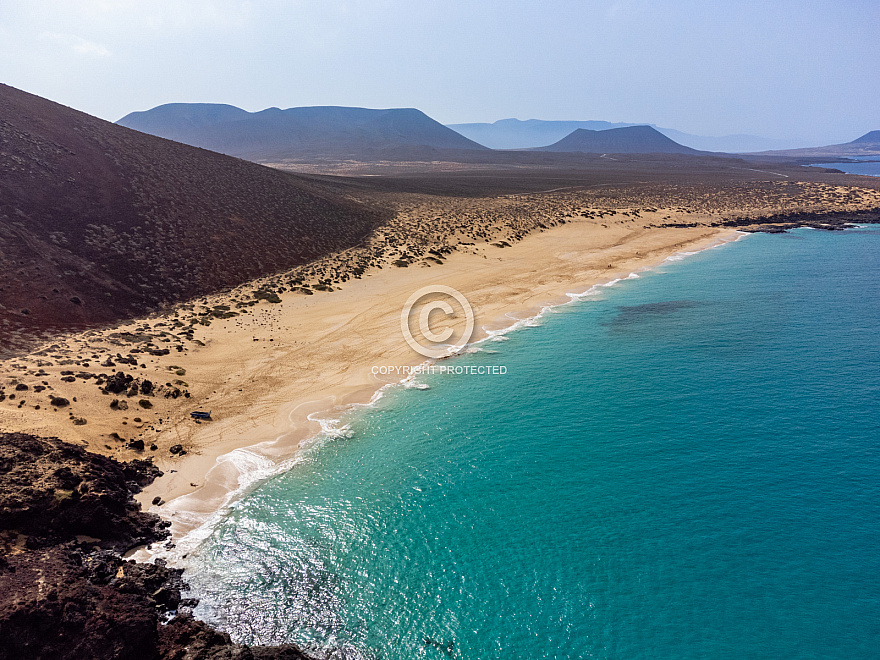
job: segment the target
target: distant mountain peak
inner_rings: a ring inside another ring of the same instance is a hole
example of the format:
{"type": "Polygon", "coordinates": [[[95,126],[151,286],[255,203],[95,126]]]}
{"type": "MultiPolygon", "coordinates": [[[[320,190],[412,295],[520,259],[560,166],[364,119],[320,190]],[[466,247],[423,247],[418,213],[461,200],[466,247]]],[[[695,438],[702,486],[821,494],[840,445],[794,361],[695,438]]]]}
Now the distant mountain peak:
{"type": "Polygon", "coordinates": [[[661,127],[649,122],[612,122],[596,120],[553,120],[504,118],[490,123],[473,123],[449,124],[448,127],[477,142],[491,148],[511,150],[537,148],[552,144],[565,137],[578,128],[605,130],[630,126],[645,125],[651,126],[664,135],[681,145],[702,151],[739,153],[804,146],[799,141],[738,134],[711,137],[691,134],[673,129],[661,127]]]}
{"type": "Polygon", "coordinates": [[[858,138],[852,141],[850,144],[873,143],[880,144],[880,130],[873,130],[858,138]]]}
{"type": "Polygon", "coordinates": [[[667,137],[649,125],[637,125],[597,131],[583,128],[577,129],[556,143],[536,149],[542,151],[599,153],[665,153],[698,154],[698,151],[682,145],[667,137]]]}
{"type": "Polygon", "coordinates": [[[633,125],[624,123],[614,123],[603,121],[574,121],[506,118],[490,123],[451,124],[447,126],[470,139],[493,149],[524,149],[543,146],[557,141],[578,128],[602,130],[633,125]]]}

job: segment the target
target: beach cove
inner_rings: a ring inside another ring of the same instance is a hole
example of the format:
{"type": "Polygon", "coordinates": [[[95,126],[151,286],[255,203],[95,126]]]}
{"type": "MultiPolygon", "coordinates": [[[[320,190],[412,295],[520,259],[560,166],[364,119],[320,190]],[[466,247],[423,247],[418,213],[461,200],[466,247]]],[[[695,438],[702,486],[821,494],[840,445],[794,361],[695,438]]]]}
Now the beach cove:
{"type": "MultiPolygon", "coordinates": [[[[35,352],[2,363],[7,375],[41,397],[63,397],[65,407],[24,405],[26,395],[8,397],[0,407],[1,427],[67,440],[123,460],[149,455],[164,474],[137,496],[142,505],[170,521],[174,544],[212,518],[259,480],[284,469],[310,439],[333,430],[341,410],[367,404],[401,378],[399,373],[380,373],[425,362],[401,336],[400,313],[408,297],[429,284],[452,287],[466,297],[476,314],[473,341],[480,341],[600,285],[624,279],[681,252],[697,251],[735,237],[737,227],[802,218],[820,227],[830,207],[838,213],[872,213],[880,204],[880,193],[872,189],[798,183],[774,182],[714,189],[690,188],[595,187],[475,200],[424,196],[402,196],[395,219],[376,233],[360,252],[335,254],[291,274],[259,280],[229,292],[212,295],[149,318],[57,338],[35,352]],[[211,421],[189,419],[192,410],[211,412],[211,421]],[[290,283],[313,281],[310,292],[290,283]]],[[[185,545],[195,545],[210,525],[185,545]]]]}
{"type": "Polygon", "coordinates": [[[167,472],[137,497],[146,506],[158,495],[167,503],[152,509],[170,520],[176,540],[199,526],[254,482],[279,470],[278,465],[295,458],[302,444],[322,432],[333,432],[333,421],[345,408],[369,403],[381,388],[403,381],[407,373],[380,374],[379,367],[414,367],[425,360],[406,345],[400,333],[400,309],[411,292],[438,282],[462,291],[473,307],[478,321],[474,342],[539,313],[543,308],[570,302],[569,293],[578,293],[655,265],[677,252],[698,250],[735,236],[733,231],[708,228],[637,231],[607,229],[575,222],[531,236],[508,248],[487,247],[483,254],[452,255],[442,267],[388,269],[328,294],[289,299],[268,312],[264,327],[239,329],[218,327],[215,342],[208,334],[197,365],[184,365],[188,372],[206,373],[213,367],[221,375],[240,373],[212,398],[215,419],[192,436],[193,451],[181,460],[156,463],[167,472]],[[250,364],[242,364],[240,355],[258,345],[266,351],[250,364]],[[239,406],[247,402],[244,414],[224,414],[223,408],[239,406]],[[309,365],[319,365],[317,378],[309,365]]]}
{"type": "MultiPolygon", "coordinates": [[[[594,187],[477,199],[403,195],[394,218],[358,247],[286,272],[174,307],[171,311],[106,328],[59,336],[28,354],[8,359],[1,365],[15,389],[0,403],[0,425],[34,434],[57,437],[120,460],[149,458],[163,473],[136,496],[138,503],[170,524],[171,539],[147,546],[132,544],[126,557],[186,569],[195,598],[203,600],[195,615],[247,645],[293,642],[316,651],[343,646],[360,658],[364,649],[396,647],[451,653],[449,643],[462,638],[462,630],[437,623],[452,639],[425,629],[423,638],[365,639],[359,633],[375,615],[349,610],[337,589],[314,591],[315,583],[338,580],[325,552],[309,553],[311,547],[329,548],[312,530],[282,548],[277,568],[266,567],[254,575],[270,582],[285,575],[293,580],[275,602],[267,601],[262,608],[271,619],[251,620],[253,594],[223,580],[240,574],[240,564],[226,565],[226,550],[244,558],[253,524],[240,518],[242,512],[278,510],[259,503],[280,484],[314,488],[350,471],[320,468],[312,477],[303,475],[342,448],[358,452],[365,422],[380,418],[396,425],[403,392],[426,389],[429,398],[450,387],[467,389],[482,381],[501,393],[520,377],[509,364],[494,362],[493,342],[526,334],[509,330],[540,326],[545,316],[586,307],[665,271],[665,265],[712,252],[748,231],[778,233],[799,226],[815,227],[830,239],[848,236],[853,222],[876,222],[880,194],[875,189],[776,181],[729,187],[594,187]],[[464,294],[476,315],[470,351],[436,366],[459,369],[463,375],[423,374],[401,380],[401,372],[426,363],[403,339],[400,312],[414,292],[440,284],[464,294]],[[210,413],[211,420],[191,419],[194,409],[210,413]],[[301,562],[299,579],[283,567],[301,562]],[[34,394],[51,404],[33,405],[34,394]],[[247,628],[234,616],[244,611],[247,628]],[[320,595],[315,602],[300,587],[320,595]],[[293,598],[296,605],[274,609],[293,598]]],[[[676,299],[648,304],[649,318],[692,306],[676,299]]],[[[393,451],[382,464],[394,470],[403,449],[381,440],[379,453],[393,451]]],[[[577,348],[613,348],[607,337],[577,348]]],[[[344,512],[327,514],[352,532],[344,512]]],[[[382,580],[388,569],[379,565],[365,572],[382,580]]],[[[286,495],[278,503],[290,512],[297,501],[286,495]]],[[[768,252],[755,268],[770,265],[776,253],[768,252]]],[[[532,417],[545,415],[537,405],[526,405],[532,417]]],[[[353,458],[352,469],[371,464],[363,458],[353,458]]],[[[277,542],[287,544],[286,530],[277,528],[277,542]]],[[[471,401],[479,406],[486,394],[474,393],[471,401]]],[[[345,580],[337,584],[345,590],[358,581],[345,580]]],[[[422,617],[418,609],[405,608],[409,616],[422,617]]],[[[266,558],[253,556],[256,567],[266,558]]]]}
{"type": "Polygon", "coordinates": [[[756,235],[715,249],[676,257],[574,303],[546,310],[542,317],[452,360],[463,367],[507,366],[507,375],[494,380],[425,374],[409,388],[395,388],[368,409],[340,417],[345,435],[327,434],[296,463],[243,497],[189,556],[186,577],[201,600],[195,614],[246,644],[293,642],[317,652],[331,647],[346,657],[586,657],[721,658],[732,657],[850,658],[871,655],[879,603],[875,553],[878,465],[876,455],[877,304],[863,294],[876,286],[877,228],[868,227],[840,233],[800,229],[780,236],[756,235]]]}

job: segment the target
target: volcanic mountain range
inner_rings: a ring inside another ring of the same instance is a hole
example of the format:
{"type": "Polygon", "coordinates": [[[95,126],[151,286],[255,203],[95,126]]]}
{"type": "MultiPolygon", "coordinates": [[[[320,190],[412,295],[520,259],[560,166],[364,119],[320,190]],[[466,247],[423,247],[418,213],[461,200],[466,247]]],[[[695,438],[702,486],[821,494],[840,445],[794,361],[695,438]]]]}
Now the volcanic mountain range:
{"type": "Polygon", "coordinates": [[[432,119],[419,110],[409,108],[376,110],[372,109],[328,106],[283,109],[273,108],[251,113],[230,105],[177,103],[160,106],[144,112],[134,112],[119,120],[118,124],[147,133],[225,154],[257,161],[270,161],[290,158],[315,157],[351,157],[374,160],[406,158],[433,150],[483,150],[487,148],[468,139],[432,119]]]}
{"type": "Polygon", "coordinates": [[[117,124],[153,135],[262,163],[324,159],[351,159],[361,161],[469,160],[493,160],[491,149],[594,153],[665,153],[693,154],[711,152],[746,152],[785,157],[870,155],[880,152],[880,139],[875,131],[844,145],[790,150],[791,142],[741,135],[712,138],[686,134],[672,129],[659,129],[651,125],[586,121],[501,120],[490,124],[452,124],[446,127],[418,110],[409,108],[379,109],[328,106],[300,107],[285,109],[272,108],[252,113],[230,105],[195,103],[173,103],[126,115],[117,124]]]}
{"type": "MultiPolygon", "coordinates": [[[[142,132],[258,162],[273,162],[311,158],[350,158],[360,160],[431,160],[463,153],[471,159],[491,150],[432,119],[420,111],[412,109],[390,109],[378,110],[338,107],[305,107],[283,110],[272,108],[253,114],[231,105],[207,104],[168,104],[143,112],[131,113],[116,123],[142,132]]],[[[671,153],[696,154],[701,152],[681,145],[647,125],[623,126],[594,122],[599,130],[576,128],[564,138],[552,144],[531,149],[535,151],[597,153],[671,153]]]]}

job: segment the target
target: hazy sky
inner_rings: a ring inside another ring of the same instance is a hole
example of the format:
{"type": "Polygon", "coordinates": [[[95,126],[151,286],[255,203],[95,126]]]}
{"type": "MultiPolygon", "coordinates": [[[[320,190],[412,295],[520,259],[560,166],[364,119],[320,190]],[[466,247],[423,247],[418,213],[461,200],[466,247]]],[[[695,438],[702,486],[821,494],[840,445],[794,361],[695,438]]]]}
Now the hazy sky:
{"type": "Polygon", "coordinates": [[[0,0],[0,81],[111,120],[167,102],[226,102],[249,110],[307,105],[353,105],[369,107],[417,107],[444,123],[491,121],[508,117],[646,122],[703,135],[747,133],[771,137],[802,138],[819,143],[847,141],[880,126],[880,2],[876,0],[726,0],[589,0],[577,1],[383,0],[344,1],[324,0],[79,0],[0,0]]]}

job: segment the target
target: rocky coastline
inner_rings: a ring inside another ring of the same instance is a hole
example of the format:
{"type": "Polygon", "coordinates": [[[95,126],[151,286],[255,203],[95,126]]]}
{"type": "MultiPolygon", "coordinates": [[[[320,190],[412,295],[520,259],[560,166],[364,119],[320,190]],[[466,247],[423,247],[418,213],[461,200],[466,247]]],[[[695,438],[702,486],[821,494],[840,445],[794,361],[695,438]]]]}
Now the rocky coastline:
{"type": "Polygon", "coordinates": [[[148,459],[122,463],[59,440],[5,432],[0,437],[0,616],[0,660],[46,659],[215,660],[234,658],[245,660],[309,660],[314,657],[294,646],[250,647],[233,643],[228,636],[193,618],[191,612],[197,601],[180,595],[186,589],[181,570],[167,567],[161,560],[149,565],[122,558],[126,551],[137,545],[163,541],[168,535],[166,522],[142,510],[132,497],[161,473],[148,459]]]}
{"type": "Polygon", "coordinates": [[[880,224],[880,208],[875,208],[841,213],[837,211],[819,212],[803,212],[771,214],[767,216],[735,218],[729,220],[723,225],[739,228],[743,231],[754,233],[784,233],[791,229],[805,227],[828,231],[839,231],[855,228],[858,224],[880,224]]]}

